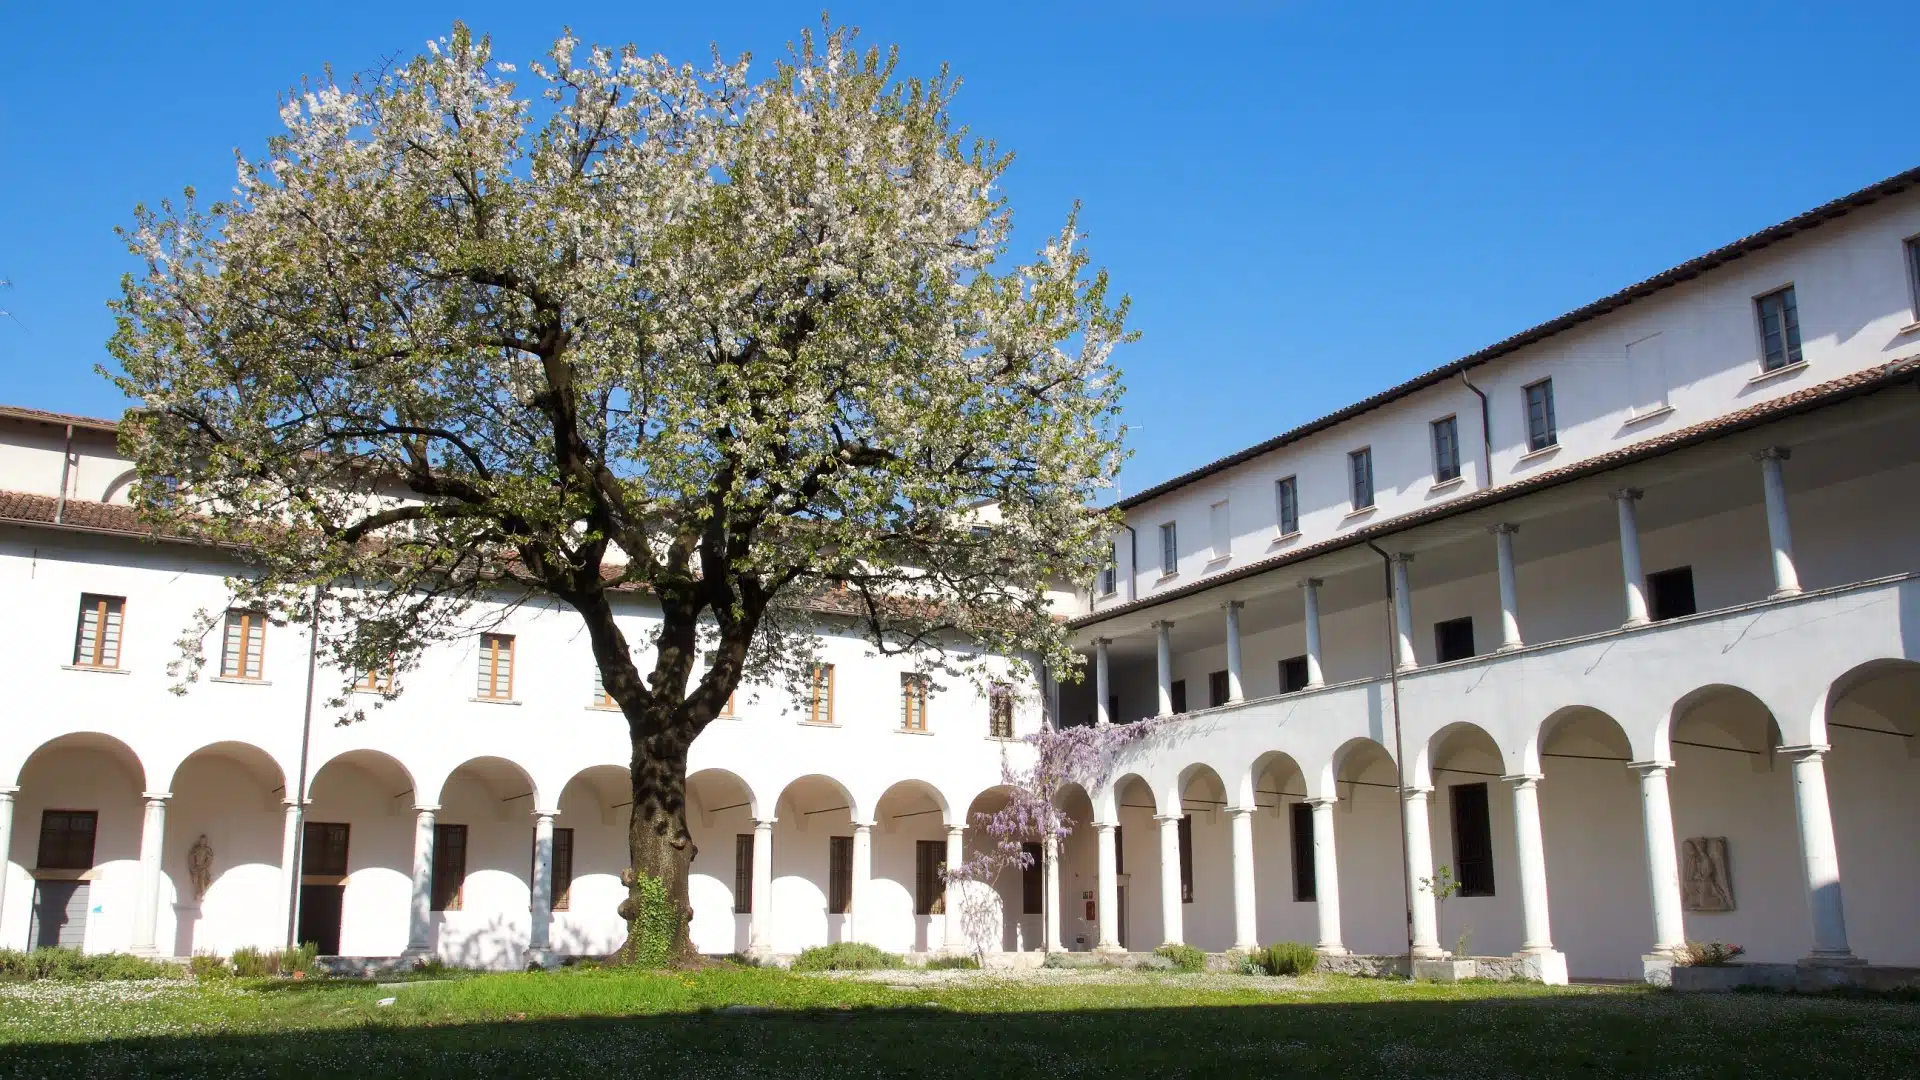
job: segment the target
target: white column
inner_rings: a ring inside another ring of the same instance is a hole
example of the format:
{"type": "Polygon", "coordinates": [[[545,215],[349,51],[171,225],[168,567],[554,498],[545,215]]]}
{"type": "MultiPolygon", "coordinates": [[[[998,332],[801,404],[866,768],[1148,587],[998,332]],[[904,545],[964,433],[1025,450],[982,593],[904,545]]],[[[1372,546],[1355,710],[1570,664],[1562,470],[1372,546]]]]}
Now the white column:
{"type": "Polygon", "coordinates": [[[1172,687],[1172,660],[1170,636],[1173,625],[1171,621],[1160,620],[1152,624],[1157,634],[1157,658],[1158,716],[1166,716],[1173,714],[1172,687]]]}
{"type": "Polygon", "coordinates": [[[1312,688],[1324,685],[1318,597],[1318,588],[1324,583],[1319,578],[1305,578],[1297,582],[1303,593],[1307,673],[1307,687],[1312,688]]]}
{"type": "Polygon", "coordinates": [[[1242,658],[1240,624],[1240,612],[1244,605],[1242,601],[1234,600],[1226,603],[1226,649],[1228,696],[1228,702],[1239,702],[1244,700],[1242,671],[1242,658]]]}
{"type": "Polygon", "coordinates": [[[1539,815],[1537,786],[1542,777],[1538,775],[1521,774],[1503,777],[1512,787],[1515,818],[1516,861],[1520,882],[1524,932],[1522,952],[1552,952],[1544,845],[1539,815]]]}
{"type": "Polygon", "coordinates": [[[436,805],[421,804],[414,807],[416,814],[409,933],[407,955],[424,955],[431,951],[431,895],[435,816],[440,807],[436,805]]]}
{"type": "Polygon", "coordinates": [[[1394,554],[1391,558],[1396,634],[1396,663],[1398,670],[1407,671],[1417,667],[1413,644],[1413,628],[1408,568],[1414,557],[1411,553],[1402,552],[1394,554]]]}
{"type": "Polygon", "coordinates": [[[1808,959],[1833,963],[1858,963],[1849,947],[1845,923],[1841,881],[1823,761],[1829,746],[1822,744],[1782,747],[1780,752],[1791,758],[1797,821],[1814,943],[1808,959]]]}
{"type": "Polygon", "coordinates": [[[1254,860],[1255,856],[1253,823],[1254,807],[1228,809],[1232,833],[1232,854],[1234,921],[1234,949],[1250,951],[1258,947],[1254,860]]]}
{"type": "Polygon", "coordinates": [[[752,889],[749,928],[749,953],[758,956],[771,954],[773,865],[772,838],[776,818],[754,820],[754,838],[752,854],[752,889]]]}
{"type": "Polygon", "coordinates": [[[1333,811],[1338,802],[1337,796],[1306,800],[1313,810],[1313,849],[1315,869],[1315,891],[1319,939],[1316,950],[1327,955],[1344,955],[1347,951],[1341,943],[1341,931],[1338,870],[1333,811]]]}
{"type": "Polygon", "coordinates": [[[1627,614],[1626,626],[1644,625],[1649,621],[1640,553],[1635,503],[1643,494],[1640,489],[1628,487],[1616,490],[1612,493],[1617,509],[1627,614]]]}
{"type": "Polygon", "coordinates": [[[1499,651],[1506,651],[1519,648],[1523,645],[1517,615],[1517,588],[1512,537],[1519,530],[1517,525],[1501,523],[1489,527],[1496,540],[1502,635],[1499,651]]]}
{"type": "Polygon", "coordinates": [[[552,882],[555,811],[535,811],[535,823],[532,880],[530,884],[530,926],[529,949],[534,954],[530,959],[544,963],[544,954],[550,945],[550,929],[552,917],[552,882]]]}
{"type": "Polygon", "coordinates": [[[1096,722],[1098,726],[1107,726],[1115,719],[1110,714],[1110,673],[1109,656],[1110,638],[1095,638],[1096,722]]]}
{"type": "Polygon", "coordinates": [[[845,925],[845,938],[850,941],[861,941],[860,931],[867,929],[867,923],[863,916],[864,906],[869,903],[872,861],[872,823],[856,821],[853,825],[851,878],[850,885],[849,908],[845,925]]]}
{"type": "Polygon", "coordinates": [[[1640,775],[1646,855],[1648,866],[1654,923],[1653,953],[1672,955],[1685,945],[1682,898],[1667,776],[1672,765],[1671,761],[1642,761],[1628,766],[1640,775]]]}
{"type": "MultiPolygon", "coordinates": [[[[14,797],[19,790],[17,786],[0,786],[0,916],[4,916],[6,887],[9,870],[11,839],[14,805],[14,797]]],[[[0,947],[5,947],[5,938],[0,936],[0,947]]]]}
{"type": "Polygon", "coordinates": [[[1042,850],[1043,918],[1042,950],[1049,953],[1062,951],[1062,936],[1060,874],[1060,841],[1057,836],[1051,835],[1044,841],[1042,850]]]}
{"type": "Polygon", "coordinates": [[[284,800],[283,850],[280,868],[281,897],[285,914],[283,921],[285,944],[297,946],[297,889],[301,879],[303,808],[296,800],[284,800]]]}
{"type": "Polygon", "coordinates": [[[1437,902],[1430,884],[1434,875],[1429,818],[1429,799],[1432,787],[1407,786],[1403,788],[1405,835],[1409,874],[1413,884],[1412,907],[1412,947],[1416,959],[1436,959],[1444,955],[1438,941],[1437,902]]]}
{"type": "Polygon", "coordinates": [[[1160,825],[1161,902],[1163,919],[1163,944],[1176,945],[1183,943],[1183,910],[1179,850],[1179,815],[1156,815],[1155,819],[1160,825]]]}
{"type": "MultiPolygon", "coordinates": [[[[950,952],[971,952],[961,911],[964,903],[962,882],[949,880],[946,885],[944,895],[944,908],[945,944],[950,952]]],[[[946,840],[946,865],[951,871],[964,863],[964,825],[948,825],[946,840]]]]}
{"type": "Polygon", "coordinates": [[[1797,595],[1801,590],[1794,561],[1786,492],[1782,463],[1790,457],[1790,449],[1783,447],[1771,447],[1756,452],[1754,456],[1762,465],[1764,496],[1775,588],[1771,596],[1778,597],[1797,595]]]}
{"type": "Polygon", "coordinates": [[[1116,824],[1097,824],[1097,899],[1096,908],[1097,930],[1096,950],[1106,952],[1118,951],[1118,902],[1116,824]]]}
{"type": "Polygon", "coordinates": [[[145,805],[140,846],[131,953],[150,956],[156,954],[157,921],[165,830],[166,804],[172,793],[162,792],[145,792],[142,797],[145,805]]]}

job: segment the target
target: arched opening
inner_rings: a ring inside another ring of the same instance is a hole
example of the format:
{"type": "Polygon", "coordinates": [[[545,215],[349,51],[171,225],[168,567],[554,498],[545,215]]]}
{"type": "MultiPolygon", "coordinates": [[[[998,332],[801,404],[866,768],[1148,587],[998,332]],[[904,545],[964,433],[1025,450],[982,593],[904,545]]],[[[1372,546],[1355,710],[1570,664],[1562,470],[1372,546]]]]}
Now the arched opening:
{"type": "Polygon", "coordinates": [[[537,790],[526,769],[502,757],[485,756],[469,759],[454,770],[442,784],[434,826],[431,909],[436,930],[436,954],[451,963],[473,968],[512,969],[526,965],[525,949],[531,933],[530,901],[537,790]]]}
{"type": "Polygon", "coordinates": [[[1920,821],[1920,662],[1888,659],[1861,665],[1836,680],[1829,689],[1825,719],[1827,784],[1842,878],[1846,922],[1852,951],[1876,964],[1920,966],[1920,936],[1913,933],[1913,912],[1920,899],[1920,845],[1913,840],[1914,824],[1920,821]]]}
{"type": "Polygon", "coordinates": [[[619,873],[630,864],[626,835],[632,794],[626,766],[604,763],[579,771],[564,784],[557,802],[552,890],[553,914],[549,931],[551,947],[557,954],[598,956],[610,953],[625,939],[625,927],[616,910],[625,896],[619,873]]]}
{"type": "Polygon", "coordinates": [[[286,880],[282,872],[286,834],[286,782],[279,763],[263,749],[243,742],[219,742],[196,750],[176,767],[167,789],[173,793],[162,854],[162,872],[172,891],[161,896],[159,943],[173,955],[186,956],[203,950],[225,956],[240,946],[271,948],[285,943],[286,880]]]}
{"type": "Polygon", "coordinates": [[[772,861],[772,923],[768,940],[775,953],[796,953],[806,948],[846,939],[851,845],[856,804],[845,785],[823,774],[796,778],[776,797],[772,861]],[[835,855],[836,846],[845,854],[835,855]]]}
{"type": "Polygon", "coordinates": [[[1653,922],[1638,778],[1626,767],[1632,752],[1625,730],[1612,716],[1590,707],[1574,706],[1557,710],[1543,723],[1539,741],[1540,769],[1539,801],[1546,860],[1550,869],[1549,893],[1555,945],[1566,955],[1570,973],[1576,977],[1635,979],[1643,976],[1641,959],[1653,941],[1653,922]]]}
{"type": "Polygon", "coordinates": [[[1790,763],[1777,755],[1781,732],[1769,709],[1752,693],[1734,686],[1710,685],[1691,692],[1674,704],[1669,732],[1673,768],[1670,789],[1681,883],[1683,916],[1688,940],[1742,943],[1752,961],[1791,962],[1806,952],[1810,926],[1799,850],[1790,763]]]}
{"type": "Polygon", "coordinates": [[[1215,770],[1201,763],[1187,767],[1179,777],[1179,793],[1182,816],[1177,856],[1180,863],[1183,941],[1206,951],[1226,951],[1233,946],[1234,901],[1231,827],[1226,811],[1228,796],[1224,782],[1215,770]]]}
{"type": "Polygon", "coordinates": [[[106,734],[86,732],[63,735],[38,747],[21,768],[15,799],[12,848],[0,871],[9,874],[4,941],[28,947],[65,946],[92,952],[125,951],[134,941],[134,913],[143,817],[142,793],[148,784],[141,761],[125,743],[106,734]]]}
{"type": "MultiPolygon", "coordinates": [[[[949,915],[961,920],[961,932],[969,951],[1014,952],[1039,949],[1043,933],[1043,893],[1039,886],[1043,870],[1039,843],[1022,845],[1034,862],[1029,869],[998,859],[988,880],[960,882],[957,891],[961,899],[961,911],[949,915]]],[[[998,840],[988,832],[989,819],[1007,807],[1011,795],[1006,787],[996,786],[977,794],[967,807],[963,852],[967,862],[977,864],[998,848],[998,840]]]]}
{"type": "Polygon", "coordinates": [[[945,942],[946,920],[943,883],[936,871],[945,867],[947,802],[936,787],[922,780],[903,780],[888,787],[874,805],[872,843],[872,876],[865,901],[869,909],[859,915],[859,938],[887,950],[900,952],[937,950],[945,942]]]}
{"type": "MultiPolygon", "coordinates": [[[[709,954],[745,953],[750,943],[753,845],[756,808],[750,787],[736,774],[720,769],[706,769],[688,776],[688,823],[696,849],[688,887],[694,917],[689,931],[697,951],[709,954]]],[[[615,905],[618,901],[617,873],[626,863],[626,828],[629,796],[619,798],[619,863],[615,868],[615,905]]],[[[620,782],[626,784],[626,771],[621,769],[620,782]]]]}
{"type": "Polygon", "coordinates": [[[1405,909],[1395,770],[1391,754],[1370,738],[1349,740],[1334,757],[1334,775],[1340,802],[1334,811],[1343,943],[1352,953],[1391,954],[1405,951],[1405,909]]]}
{"type": "Polygon", "coordinates": [[[1162,922],[1158,869],[1159,863],[1158,806],[1150,785],[1138,774],[1126,774],[1114,782],[1114,799],[1118,824],[1115,835],[1117,878],[1117,934],[1121,948],[1148,950],[1160,944],[1159,936],[1162,922]]]}
{"type": "Polygon", "coordinates": [[[1451,896],[1442,895],[1437,904],[1439,946],[1458,955],[1501,955],[1518,951],[1524,938],[1511,789],[1500,778],[1505,775],[1503,754],[1490,734],[1473,723],[1461,722],[1443,727],[1432,736],[1426,747],[1427,771],[1434,789],[1428,810],[1435,879],[1451,879],[1455,887],[1451,896]]]}
{"type": "Polygon", "coordinates": [[[1060,845],[1059,896],[1055,898],[1060,905],[1061,946],[1071,951],[1089,951],[1097,944],[1098,862],[1098,832],[1095,826],[1092,798],[1083,786],[1071,782],[1062,785],[1054,801],[1070,830],[1060,845]]]}
{"type": "Polygon", "coordinates": [[[1255,807],[1254,822],[1256,922],[1258,940],[1264,945],[1287,940],[1314,943],[1317,933],[1314,894],[1311,807],[1306,804],[1307,791],[1303,772],[1295,758],[1283,752],[1268,752],[1254,761],[1251,776],[1255,807]]]}
{"type": "Polygon", "coordinates": [[[323,762],[313,773],[304,815],[298,921],[299,941],[316,943],[324,954],[377,957],[399,955],[408,944],[415,803],[425,801],[416,797],[412,775],[397,759],[378,751],[357,748],[323,762]]]}

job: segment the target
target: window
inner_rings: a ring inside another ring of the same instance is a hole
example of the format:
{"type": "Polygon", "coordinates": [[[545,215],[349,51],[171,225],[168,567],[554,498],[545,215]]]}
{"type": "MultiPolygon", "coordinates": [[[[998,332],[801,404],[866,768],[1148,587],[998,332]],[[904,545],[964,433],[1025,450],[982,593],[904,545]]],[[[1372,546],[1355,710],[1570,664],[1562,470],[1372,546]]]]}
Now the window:
{"type": "Polygon", "coordinates": [[[348,873],[350,830],[349,823],[306,822],[304,826],[301,854],[301,871],[304,876],[343,877],[348,873]]]}
{"type": "Polygon", "coordinates": [[[118,668],[125,598],[83,593],[81,598],[73,662],[75,666],[118,668]]]}
{"type": "Polygon", "coordinates": [[[832,724],[834,720],[834,666],[830,664],[818,664],[812,668],[809,722],[817,724],[832,724]]]}
{"type": "Polygon", "coordinates": [[[733,903],[733,911],[737,914],[751,914],[753,905],[753,887],[754,833],[736,834],[733,903]]]}
{"type": "Polygon", "coordinates": [[[829,840],[829,914],[846,914],[850,911],[853,853],[853,836],[831,836],[829,840]]]}
{"type": "Polygon", "coordinates": [[[1912,313],[1916,321],[1920,323],[1920,235],[1905,241],[1903,246],[1906,258],[1912,296],[1912,313]]]}
{"type": "Polygon", "coordinates": [[[461,909],[467,852],[467,826],[463,824],[441,824],[435,823],[431,869],[431,909],[435,911],[456,911],[461,909]]]}
{"type": "Polygon", "coordinates": [[[608,693],[605,688],[603,675],[596,665],[593,678],[593,692],[592,703],[594,708],[619,708],[618,704],[608,693]]]}
{"type": "Polygon", "coordinates": [[[262,678],[266,616],[262,612],[250,610],[231,610],[226,613],[221,673],[224,678],[257,680],[262,678]]]}
{"type": "Polygon", "coordinates": [[[1113,595],[1117,590],[1117,571],[1118,553],[1117,546],[1109,549],[1109,559],[1099,572],[1098,585],[1099,594],[1103,596],[1113,595]]]}
{"type": "MultiPolygon", "coordinates": [[[[731,717],[736,715],[735,709],[737,692],[737,688],[735,692],[730,692],[726,701],[717,715],[725,717],[731,717]]],[[[715,651],[709,651],[704,654],[704,664],[707,669],[711,669],[716,666],[719,654],[715,651]]]]}
{"type": "Polygon", "coordinates": [[[1659,621],[1695,614],[1697,610],[1691,566],[1683,566],[1647,574],[1648,601],[1652,620],[1659,621]]]}
{"type": "Polygon", "coordinates": [[[1187,712],[1187,696],[1185,679],[1173,681],[1170,688],[1171,710],[1172,714],[1183,714],[1187,712]]]}
{"type": "Polygon", "coordinates": [[[1450,789],[1454,850],[1454,876],[1459,884],[1458,895],[1466,897],[1495,895],[1493,858],[1487,783],[1455,784],[1450,789]]]}
{"type": "Polygon", "coordinates": [[[1527,419],[1528,447],[1529,452],[1537,452],[1557,444],[1557,429],[1554,406],[1552,383],[1551,378],[1530,384],[1523,388],[1527,419]]]}
{"type": "Polygon", "coordinates": [[[1229,693],[1228,672],[1223,670],[1209,673],[1208,679],[1209,707],[1218,707],[1228,703],[1229,693]]]}
{"type": "Polygon", "coordinates": [[[1350,453],[1350,468],[1352,508],[1356,511],[1371,508],[1374,504],[1375,497],[1370,447],[1364,447],[1350,453]]]}
{"type": "MultiPolygon", "coordinates": [[[[513,694],[515,640],[513,635],[486,633],[481,635],[476,696],[482,699],[497,700],[512,700],[513,694]]],[[[600,697],[605,698],[604,687],[600,687],[600,697]]]]}
{"type": "Polygon", "coordinates": [[[564,911],[570,909],[570,889],[573,873],[574,831],[571,827],[556,827],[553,833],[553,846],[551,876],[551,911],[564,911]]]}
{"type": "Polygon", "coordinates": [[[1177,819],[1178,858],[1179,863],[1181,898],[1183,904],[1194,902],[1194,883],[1191,817],[1183,815],[1177,819]]]}
{"type": "Polygon", "coordinates": [[[1306,689],[1309,678],[1307,658],[1304,654],[1279,661],[1280,692],[1284,694],[1306,689]]]}
{"type": "Polygon", "coordinates": [[[989,735],[995,738],[1013,738],[1013,726],[1014,700],[1011,686],[1001,683],[995,683],[990,687],[988,696],[989,712],[989,735]]]}
{"type": "Polygon", "coordinates": [[[927,703],[929,682],[926,676],[913,673],[902,673],[901,678],[901,718],[902,730],[912,732],[924,732],[928,730],[927,717],[927,703]]]}
{"type": "Polygon", "coordinates": [[[1476,655],[1471,616],[1436,622],[1434,626],[1435,654],[1437,663],[1466,659],[1476,655]]]}
{"type": "Polygon", "coordinates": [[[1277,522],[1279,535],[1285,536],[1299,532],[1297,482],[1296,477],[1290,476],[1276,481],[1277,522]]]}
{"type": "Polygon", "coordinates": [[[1176,573],[1178,565],[1177,525],[1171,521],[1160,526],[1162,575],[1171,575],[1176,573]]]}
{"type": "Polygon", "coordinates": [[[1123,826],[1115,825],[1114,830],[1114,842],[1116,866],[1115,870],[1116,876],[1122,876],[1126,874],[1124,859],[1123,826]]]}
{"type": "Polygon", "coordinates": [[[1289,803],[1290,836],[1292,853],[1294,901],[1299,902],[1315,901],[1317,895],[1316,884],[1314,846],[1314,827],[1312,806],[1304,802],[1289,803]]]}
{"type": "Polygon", "coordinates": [[[1755,302],[1762,347],[1762,371],[1769,372],[1802,362],[1801,344],[1795,293],[1792,285],[1758,298],[1755,302]]]}
{"type": "Polygon", "coordinates": [[[1668,406],[1668,383],[1666,359],[1667,335],[1657,332],[1628,343],[1625,348],[1629,402],[1632,415],[1637,418],[1665,410],[1668,406]]]}
{"type": "Polygon", "coordinates": [[[1022,851],[1027,857],[1027,863],[1022,872],[1022,915],[1044,914],[1044,874],[1042,845],[1034,842],[1022,843],[1022,851]]]}
{"type": "Polygon", "coordinates": [[[1461,474],[1456,416],[1449,416],[1431,423],[1435,483],[1442,483],[1458,479],[1461,474]]]}
{"type": "Polygon", "coordinates": [[[1209,518],[1211,558],[1215,560],[1227,558],[1231,552],[1231,533],[1229,503],[1224,500],[1211,505],[1209,509],[1209,518]]]}
{"type": "Polygon", "coordinates": [[[359,676],[355,683],[355,689],[368,692],[389,693],[394,685],[395,666],[391,660],[385,664],[371,668],[359,676]]]}
{"type": "Polygon", "coordinates": [[[945,842],[936,840],[919,840],[916,845],[915,915],[922,915],[942,913],[935,908],[944,909],[943,897],[946,860],[945,842]]]}
{"type": "Polygon", "coordinates": [[[65,870],[85,870],[93,867],[98,811],[65,810],[43,810],[36,867],[40,869],[65,870]]]}

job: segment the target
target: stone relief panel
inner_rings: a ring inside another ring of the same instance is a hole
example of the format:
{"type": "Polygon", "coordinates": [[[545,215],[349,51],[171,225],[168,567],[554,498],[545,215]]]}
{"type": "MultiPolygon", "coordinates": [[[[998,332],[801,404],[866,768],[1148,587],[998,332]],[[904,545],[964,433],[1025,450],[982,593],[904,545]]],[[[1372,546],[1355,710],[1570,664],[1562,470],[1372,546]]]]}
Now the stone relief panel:
{"type": "Polygon", "coordinates": [[[1727,837],[1696,837],[1684,840],[1682,846],[1682,867],[1683,910],[1710,913],[1734,911],[1735,905],[1730,869],[1727,837]]]}

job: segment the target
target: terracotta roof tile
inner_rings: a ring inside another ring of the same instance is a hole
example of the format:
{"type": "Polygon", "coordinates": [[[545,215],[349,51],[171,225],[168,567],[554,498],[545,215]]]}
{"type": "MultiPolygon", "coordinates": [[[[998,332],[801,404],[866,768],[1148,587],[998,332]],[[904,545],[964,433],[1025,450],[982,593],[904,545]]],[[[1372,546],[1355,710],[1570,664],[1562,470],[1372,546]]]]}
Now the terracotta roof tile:
{"type": "Polygon", "coordinates": [[[106,432],[116,432],[118,427],[115,421],[24,407],[0,405],[0,418],[5,418],[59,425],[72,424],[77,427],[106,432]]]}

